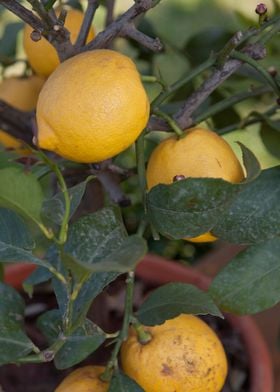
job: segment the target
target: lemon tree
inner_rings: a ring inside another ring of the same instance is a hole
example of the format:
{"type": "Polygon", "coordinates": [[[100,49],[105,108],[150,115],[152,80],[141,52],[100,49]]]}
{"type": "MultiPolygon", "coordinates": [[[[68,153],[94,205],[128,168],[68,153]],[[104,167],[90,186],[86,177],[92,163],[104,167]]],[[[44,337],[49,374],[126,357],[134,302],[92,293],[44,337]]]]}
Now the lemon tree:
{"type": "Polygon", "coordinates": [[[230,387],[229,366],[222,339],[200,316],[223,317],[223,311],[254,315],[280,302],[279,242],[280,228],[280,162],[279,87],[277,48],[280,16],[277,7],[268,11],[263,3],[237,22],[213,2],[202,2],[200,8],[180,1],[140,0],[128,5],[116,3],[117,9],[112,9],[112,2],[96,1],[67,2],[55,0],[26,2],[2,0],[0,10],[1,33],[0,136],[0,265],[27,262],[37,267],[22,285],[31,296],[36,285],[49,281],[58,305],[42,313],[37,320],[38,331],[46,341],[44,346],[37,346],[25,332],[25,303],[20,294],[1,280],[0,330],[1,338],[0,365],[52,362],[58,370],[68,372],[62,375],[55,391],[166,392],[217,392],[230,387]],[[213,241],[221,241],[246,246],[214,279],[207,292],[187,283],[170,282],[154,289],[134,307],[135,272],[138,265],[148,252],[160,247],[162,243],[189,247],[180,254],[188,264],[193,254],[211,249],[213,241]],[[91,318],[91,306],[95,299],[118,279],[124,290],[123,314],[120,330],[109,333],[91,318]],[[91,363],[91,354],[105,346],[109,349],[108,359],[102,363],[91,363]],[[186,26],[192,26],[192,33],[185,33],[186,26]],[[23,146],[21,140],[30,142],[23,146]]]}

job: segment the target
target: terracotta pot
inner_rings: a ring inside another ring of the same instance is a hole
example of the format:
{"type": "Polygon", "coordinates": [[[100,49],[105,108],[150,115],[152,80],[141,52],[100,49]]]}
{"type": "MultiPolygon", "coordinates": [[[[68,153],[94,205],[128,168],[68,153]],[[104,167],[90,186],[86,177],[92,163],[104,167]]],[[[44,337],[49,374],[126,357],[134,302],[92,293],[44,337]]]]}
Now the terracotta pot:
{"type": "Polygon", "coordinates": [[[14,263],[16,264],[7,265],[5,266],[4,277],[4,282],[12,286],[17,289],[21,289],[23,281],[33,272],[36,267],[36,265],[28,263],[14,263]]]}
{"type": "MultiPolygon", "coordinates": [[[[248,354],[250,371],[250,392],[273,392],[273,376],[271,360],[269,352],[265,342],[254,320],[249,316],[243,316],[225,315],[230,324],[239,332],[241,336],[248,354]]],[[[175,262],[167,260],[159,256],[148,254],[138,265],[136,271],[136,276],[153,285],[161,285],[170,282],[182,282],[192,284],[206,291],[209,286],[211,279],[193,268],[184,266],[175,262]]]]}

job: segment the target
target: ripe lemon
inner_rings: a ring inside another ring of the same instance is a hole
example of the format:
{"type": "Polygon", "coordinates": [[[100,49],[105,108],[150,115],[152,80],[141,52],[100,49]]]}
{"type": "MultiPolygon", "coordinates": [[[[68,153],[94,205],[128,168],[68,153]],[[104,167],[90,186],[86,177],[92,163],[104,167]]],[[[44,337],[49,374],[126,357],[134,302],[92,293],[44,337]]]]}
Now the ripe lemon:
{"type": "Polygon", "coordinates": [[[162,325],[144,328],[152,334],[152,340],[148,343],[144,345],[138,342],[135,332],[131,329],[128,339],[123,344],[121,350],[121,360],[124,371],[128,376],[132,378],[147,392],[207,392],[219,392],[223,387],[227,373],[227,359],[222,345],[219,339],[212,329],[204,322],[195,316],[183,314],[173,319],[167,321],[162,325]]]}
{"type": "MultiPolygon", "coordinates": [[[[230,146],[225,140],[214,132],[201,128],[193,128],[186,131],[184,136],[181,138],[174,136],[163,141],[154,149],[149,160],[147,168],[147,185],[149,190],[157,184],[168,184],[172,183],[175,176],[182,175],[186,178],[191,177],[204,177],[221,178],[232,183],[240,183],[244,178],[244,174],[240,163],[230,146]]],[[[197,237],[185,239],[194,242],[208,242],[215,241],[217,238],[210,233],[206,233],[197,237]]]]}
{"type": "Polygon", "coordinates": [[[134,63],[126,56],[111,50],[102,49],[82,53],[64,62],[50,76],[40,94],[37,107],[38,139],[38,144],[41,148],[53,151],[67,159],[83,163],[98,162],[113,157],[127,148],[135,141],[147,123],[149,116],[149,104],[147,96],[134,63]]]}
{"type": "Polygon", "coordinates": [[[109,388],[109,384],[100,380],[99,376],[104,372],[105,368],[101,366],[85,366],[74,371],[67,376],[62,382],[55,390],[55,392],[107,392],[108,388],[109,388]]]}
{"type": "MultiPolygon", "coordinates": [[[[14,77],[8,78],[2,81],[0,85],[0,99],[4,101],[18,109],[25,111],[30,111],[35,109],[39,94],[40,91],[45,81],[46,80],[42,78],[37,76],[32,76],[25,78],[18,78],[14,77]]],[[[21,141],[15,138],[2,130],[0,130],[0,143],[7,148],[17,149],[19,153],[21,151],[20,148],[22,144],[21,141]]]]}
{"type": "MultiPolygon", "coordinates": [[[[34,29],[30,26],[26,25],[24,29],[23,38],[23,45],[29,62],[34,71],[39,75],[48,76],[56,69],[60,62],[56,51],[54,47],[43,37],[37,42],[33,41],[30,36],[34,29]]],[[[70,40],[74,44],[78,36],[83,19],[84,15],[80,10],[70,9],[67,13],[65,23],[65,27],[69,30],[70,34],[70,40]]],[[[87,42],[91,41],[94,37],[94,31],[92,27],[88,33],[87,42]]]]}

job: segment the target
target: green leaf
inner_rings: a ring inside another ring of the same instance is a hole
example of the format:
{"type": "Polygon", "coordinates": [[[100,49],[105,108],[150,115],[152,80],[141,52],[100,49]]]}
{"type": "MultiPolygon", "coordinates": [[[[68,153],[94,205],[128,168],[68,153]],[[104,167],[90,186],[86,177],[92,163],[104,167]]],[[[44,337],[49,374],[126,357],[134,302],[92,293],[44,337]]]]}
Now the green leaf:
{"type": "Polygon", "coordinates": [[[59,339],[63,339],[65,343],[56,354],[54,359],[55,365],[57,369],[65,369],[71,367],[80,362],[93,352],[105,341],[106,337],[105,333],[96,325],[89,320],[85,320],[84,324],[73,331],[69,335],[65,336],[62,335],[62,318],[59,310],[55,309],[48,312],[39,317],[37,323],[39,328],[47,338],[50,345],[59,339]]]}
{"type": "Polygon", "coordinates": [[[221,313],[209,295],[194,286],[183,283],[169,283],[158,288],[151,293],[140,307],[136,315],[140,322],[146,325],[157,325],[161,324],[167,320],[176,317],[182,313],[199,315],[206,314],[222,317],[221,313]]]}
{"type": "Polygon", "coordinates": [[[7,61],[10,57],[10,59],[14,57],[16,53],[17,41],[18,34],[21,29],[22,31],[23,23],[21,22],[14,22],[6,25],[0,41],[0,51],[2,59],[4,59],[4,64],[5,62],[5,57],[7,57],[7,61]]]}
{"type": "Polygon", "coordinates": [[[106,256],[102,261],[95,262],[95,260],[92,260],[88,263],[82,262],[76,259],[72,258],[73,262],[83,267],[85,271],[100,272],[118,272],[122,273],[130,271],[134,269],[137,264],[144,256],[147,252],[147,245],[145,240],[137,235],[133,235],[126,238],[122,243],[119,248],[115,250],[111,254],[106,256]]]}
{"type": "Polygon", "coordinates": [[[272,122],[272,124],[263,123],[260,130],[260,135],[263,142],[267,150],[275,157],[279,159],[280,159],[280,121],[276,122],[278,123],[272,122]]]}
{"type": "Polygon", "coordinates": [[[68,240],[65,246],[65,253],[68,253],[82,262],[89,263],[101,261],[108,255],[112,254],[116,250],[117,250],[127,236],[127,234],[120,215],[119,210],[112,208],[105,208],[92,214],[83,217],[76,222],[70,227],[68,235],[68,240]]]}
{"type": "Polygon", "coordinates": [[[43,193],[40,185],[36,178],[33,174],[24,172],[22,168],[8,167],[0,170],[0,181],[1,185],[0,190],[0,206],[11,209],[40,225],[41,223],[41,218],[40,216],[43,199],[43,193]]]}
{"type": "Polygon", "coordinates": [[[39,265],[23,283],[23,288],[26,293],[31,297],[32,297],[33,293],[33,287],[38,284],[45,282],[52,278],[52,273],[47,269],[39,265]]]}
{"type": "Polygon", "coordinates": [[[54,6],[57,0],[47,0],[47,1],[44,6],[45,10],[48,11],[54,6]]]}
{"type": "MultiPolygon", "coordinates": [[[[69,227],[68,240],[65,246],[65,253],[69,254],[73,258],[85,263],[99,262],[116,251],[127,237],[127,234],[118,209],[112,208],[105,208],[92,214],[83,217],[69,227]]],[[[85,316],[94,298],[110,283],[120,274],[116,272],[99,272],[97,273],[90,273],[88,277],[83,284],[73,304],[73,323],[79,323],[85,316]]],[[[61,311],[64,314],[67,301],[67,294],[60,282],[54,279],[54,286],[61,311]]],[[[80,276],[81,270],[78,270],[78,276],[74,275],[78,284],[80,276]]]]}
{"type": "MultiPolygon", "coordinates": [[[[49,199],[44,201],[42,208],[42,215],[48,219],[56,224],[61,225],[65,212],[65,204],[64,197],[62,192],[59,192],[49,199]]],[[[84,194],[86,187],[86,185],[90,178],[78,184],[73,187],[68,189],[69,194],[70,198],[70,219],[78,207],[84,194]]]]}
{"type": "Polygon", "coordinates": [[[6,244],[4,242],[0,241],[0,262],[13,262],[24,263],[29,262],[35,264],[40,265],[47,268],[51,267],[51,265],[45,261],[35,256],[29,251],[27,251],[23,249],[12,245],[6,244]]]}
{"type": "Polygon", "coordinates": [[[169,185],[158,185],[150,190],[147,196],[147,206],[150,218],[157,231],[169,237],[177,239],[197,236],[210,230],[219,221],[221,214],[234,198],[242,185],[232,184],[221,179],[203,178],[204,179],[189,178],[169,185]]]}
{"type": "Polygon", "coordinates": [[[237,142],[239,145],[242,151],[243,162],[246,169],[246,182],[249,182],[253,180],[259,176],[261,172],[261,167],[259,162],[253,152],[249,149],[242,143],[241,142],[237,142]]]}
{"type": "Polygon", "coordinates": [[[48,268],[52,266],[49,263],[33,255],[30,250],[34,247],[34,243],[30,233],[27,227],[22,219],[13,211],[2,208],[0,208],[0,262],[15,262],[22,263],[29,262],[48,268]]]}
{"type": "Polygon", "coordinates": [[[252,182],[242,185],[241,192],[237,195],[228,209],[221,214],[219,223],[214,227],[212,231],[214,235],[218,237],[233,243],[247,244],[251,244],[259,242],[263,242],[280,234],[280,227],[279,223],[280,219],[280,166],[265,170],[252,182]]]}
{"type": "Polygon", "coordinates": [[[11,245],[26,249],[30,249],[34,248],[34,242],[30,233],[24,221],[14,212],[10,210],[4,208],[0,208],[0,242],[11,245]]]}
{"type": "Polygon", "coordinates": [[[108,392],[144,392],[144,390],[133,380],[124,374],[120,372],[118,372],[113,375],[108,392]]]}
{"type": "Polygon", "coordinates": [[[219,306],[228,311],[239,314],[253,314],[272,307],[280,301],[280,261],[279,257],[280,251],[280,239],[276,238],[265,243],[252,246],[238,254],[214,279],[209,292],[219,306]]]}
{"type": "Polygon", "coordinates": [[[11,287],[2,283],[0,283],[0,341],[1,348],[0,353],[0,365],[7,363],[14,362],[18,359],[30,353],[34,349],[34,345],[25,333],[23,329],[24,311],[24,301],[16,291],[11,287]]]}

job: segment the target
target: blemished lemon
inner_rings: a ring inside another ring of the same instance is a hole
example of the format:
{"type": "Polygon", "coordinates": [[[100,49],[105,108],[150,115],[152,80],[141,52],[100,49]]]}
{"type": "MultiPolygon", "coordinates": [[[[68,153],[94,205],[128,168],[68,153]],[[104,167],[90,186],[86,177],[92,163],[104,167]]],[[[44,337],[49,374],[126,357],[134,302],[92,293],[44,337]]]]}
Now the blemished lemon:
{"type": "MultiPolygon", "coordinates": [[[[4,101],[18,109],[25,111],[30,111],[35,109],[39,94],[40,91],[45,81],[45,79],[34,75],[26,78],[21,78],[13,77],[5,79],[0,83],[0,99],[4,101]]],[[[22,147],[22,143],[19,139],[15,138],[2,130],[0,130],[0,142],[5,148],[18,150],[19,153],[21,145],[22,147]]]]}
{"type": "Polygon", "coordinates": [[[37,107],[38,139],[38,144],[41,148],[53,151],[65,158],[78,162],[88,163],[101,161],[113,157],[127,148],[135,141],[147,123],[149,116],[149,103],[148,98],[135,65],[128,57],[112,50],[100,49],[80,54],[62,63],[50,76],[40,94],[37,107]]]}
{"type": "Polygon", "coordinates": [[[99,376],[104,372],[105,368],[101,366],[84,366],[86,367],[79,368],[69,374],[61,383],[55,390],[54,392],[108,392],[109,384],[100,380],[99,376]]]}
{"type": "Polygon", "coordinates": [[[152,334],[152,340],[144,345],[139,342],[133,329],[131,329],[128,339],[123,344],[121,350],[121,359],[124,372],[133,379],[147,392],[220,392],[223,386],[227,375],[227,361],[223,346],[215,333],[207,324],[197,317],[190,315],[183,314],[173,319],[167,321],[162,325],[144,328],[152,334]]]}
{"type": "MultiPolygon", "coordinates": [[[[229,144],[223,138],[212,131],[201,128],[193,128],[185,131],[185,137],[179,138],[174,136],[164,140],[154,149],[149,160],[147,168],[147,185],[149,190],[158,184],[168,184],[172,183],[175,176],[182,175],[186,178],[190,177],[201,178],[205,177],[220,178],[232,183],[240,183],[244,178],[244,173],[240,163],[229,144]]],[[[217,238],[209,232],[196,237],[186,239],[192,242],[208,242],[215,241],[217,238]]]]}
{"type": "MultiPolygon", "coordinates": [[[[33,41],[30,36],[33,30],[33,28],[29,25],[25,25],[23,36],[23,45],[29,62],[33,70],[39,75],[45,76],[49,76],[57,67],[60,63],[58,55],[54,47],[43,37],[37,42],[33,41]]],[[[74,44],[77,39],[83,20],[84,15],[81,11],[74,9],[70,9],[67,13],[65,23],[65,27],[69,30],[70,34],[70,41],[74,44]]],[[[94,30],[92,27],[88,33],[87,42],[91,41],[95,35],[94,30]]]]}

